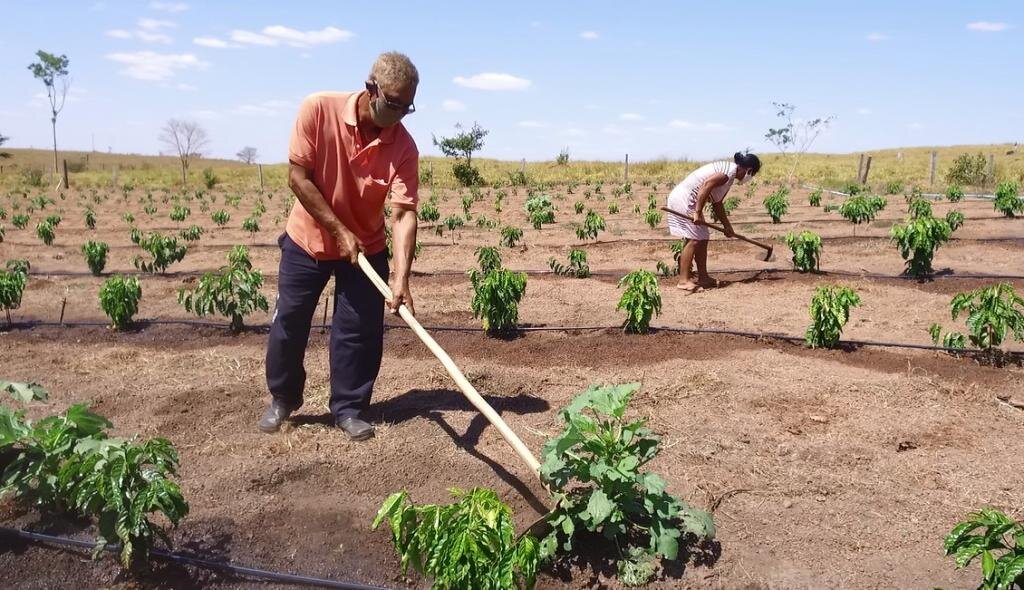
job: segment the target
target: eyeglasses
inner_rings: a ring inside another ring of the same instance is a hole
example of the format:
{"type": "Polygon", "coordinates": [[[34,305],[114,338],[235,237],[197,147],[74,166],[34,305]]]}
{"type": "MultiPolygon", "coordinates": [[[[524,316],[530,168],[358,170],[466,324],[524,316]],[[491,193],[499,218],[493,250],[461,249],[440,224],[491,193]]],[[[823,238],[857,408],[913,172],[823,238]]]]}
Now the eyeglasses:
{"type": "Polygon", "coordinates": [[[388,108],[404,115],[413,113],[417,110],[414,104],[410,104],[406,105],[400,102],[394,101],[388,98],[383,92],[379,85],[376,81],[372,81],[373,87],[378,97],[380,97],[388,108]]]}

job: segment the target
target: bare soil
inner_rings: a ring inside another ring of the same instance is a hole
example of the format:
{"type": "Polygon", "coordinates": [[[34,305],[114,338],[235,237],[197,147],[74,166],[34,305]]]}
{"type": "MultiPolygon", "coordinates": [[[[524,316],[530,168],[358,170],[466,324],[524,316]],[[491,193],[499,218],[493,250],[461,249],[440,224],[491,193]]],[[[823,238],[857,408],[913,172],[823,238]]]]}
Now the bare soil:
{"type": "MultiPolygon", "coordinates": [[[[503,341],[475,332],[435,332],[437,340],[535,453],[559,428],[557,412],[592,382],[643,382],[632,409],[664,437],[665,449],[651,468],[667,478],[672,492],[701,507],[714,507],[722,556],[713,564],[669,569],[653,588],[973,588],[979,577],[976,566],[960,572],[942,554],[941,539],[965,513],[982,506],[996,506],[1018,517],[1024,492],[1024,413],[996,402],[997,393],[1024,399],[1024,369],[998,368],[940,353],[863,346],[821,351],[770,339],[662,332],[639,337],[603,330],[531,333],[503,341]]],[[[109,271],[128,272],[137,252],[119,215],[132,210],[142,228],[175,228],[165,203],[151,221],[135,200],[94,204],[101,223],[95,231],[82,230],[80,194],[69,193],[55,245],[45,248],[34,236],[34,221],[21,232],[9,226],[0,259],[29,258],[34,272],[13,330],[0,333],[0,378],[41,382],[53,392],[50,400],[31,409],[36,417],[84,400],[115,423],[118,435],[167,436],[182,452],[181,482],[193,511],[174,534],[176,548],[270,569],[394,587],[427,588],[426,580],[402,578],[387,533],[368,528],[382,499],[406,488],[418,502],[446,502],[448,487],[490,486],[514,508],[520,528],[531,523],[549,502],[535,478],[459,393],[437,362],[408,329],[388,329],[384,363],[369,416],[379,424],[376,439],[353,444],[327,425],[327,335],[315,329],[307,355],[306,404],[279,435],[261,435],[254,424],[267,400],[263,378],[266,334],[257,329],[233,337],[224,328],[151,324],[146,321],[189,318],[174,297],[200,273],[220,267],[230,244],[254,242],[253,263],[268,275],[264,292],[274,301],[281,191],[271,199],[255,240],[237,228],[254,203],[250,195],[232,215],[231,229],[217,229],[193,202],[193,218],[208,231],[167,276],[144,276],[139,328],[119,334],[102,327],[28,327],[32,320],[56,321],[66,296],[65,321],[105,321],[95,295],[103,278],[70,274],[87,270],[77,248],[88,238],[111,242],[109,271]]],[[[806,228],[826,236],[821,268],[855,275],[792,273],[785,246],[776,241],[776,260],[765,264],[748,245],[716,239],[709,264],[726,286],[690,296],[674,288],[676,278],[662,279],[663,312],[654,325],[779,333],[800,336],[806,328],[806,305],[815,286],[831,281],[853,286],[864,299],[844,331],[844,338],[927,344],[929,323],[964,330],[948,318],[951,295],[992,283],[973,274],[1024,275],[1024,220],[995,219],[989,202],[960,202],[968,222],[934,259],[939,276],[925,283],[896,277],[904,264],[886,238],[889,226],[906,215],[902,197],[891,197],[881,220],[857,229],[834,214],[806,206],[806,191],[796,191],[786,224],[768,224],[758,194],[748,197],[734,215],[735,229],[765,239],[806,228]]],[[[618,275],[672,260],[664,228],[649,229],[631,209],[651,192],[635,185],[635,197],[586,201],[603,214],[612,199],[621,206],[597,244],[584,245],[596,276],[585,280],[531,274],[519,321],[533,326],[617,326],[618,275]]],[[[276,587],[183,567],[162,565],[135,579],[119,576],[112,561],[89,562],[87,552],[53,549],[0,536],[0,572],[20,588],[98,587],[276,587]]],[[[422,252],[413,286],[419,317],[428,326],[474,326],[464,271],[474,265],[474,248],[497,243],[496,231],[472,227],[439,237],[421,227],[422,252]]],[[[540,271],[579,242],[571,230],[573,200],[582,199],[582,185],[574,196],[556,190],[557,224],[536,232],[523,221],[524,189],[506,199],[500,221],[524,227],[525,247],[501,250],[507,267],[540,271]]],[[[608,563],[589,555],[543,574],[538,588],[618,587],[608,563]]],[[[89,539],[89,531],[8,501],[0,504],[1,523],[89,539]]],[[[442,216],[461,211],[457,195],[445,194],[440,205],[442,216]]],[[[496,219],[490,196],[473,206],[474,214],[496,219]]],[[[260,313],[247,321],[264,325],[270,318],[260,313]]],[[[1021,291],[1024,279],[1008,279],[1021,291]]],[[[938,202],[937,215],[952,206],[938,202]]]]}

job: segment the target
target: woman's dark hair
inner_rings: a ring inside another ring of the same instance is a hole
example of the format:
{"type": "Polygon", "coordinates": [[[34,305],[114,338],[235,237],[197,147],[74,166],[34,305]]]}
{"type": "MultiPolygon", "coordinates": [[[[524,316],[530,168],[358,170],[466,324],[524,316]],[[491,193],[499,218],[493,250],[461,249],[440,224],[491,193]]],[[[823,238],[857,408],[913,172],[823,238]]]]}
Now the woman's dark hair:
{"type": "Polygon", "coordinates": [[[736,152],[734,155],[734,162],[738,165],[750,169],[755,176],[759,172],[761,165],[760,159],[756,155],[749,152],[736,152]]]}

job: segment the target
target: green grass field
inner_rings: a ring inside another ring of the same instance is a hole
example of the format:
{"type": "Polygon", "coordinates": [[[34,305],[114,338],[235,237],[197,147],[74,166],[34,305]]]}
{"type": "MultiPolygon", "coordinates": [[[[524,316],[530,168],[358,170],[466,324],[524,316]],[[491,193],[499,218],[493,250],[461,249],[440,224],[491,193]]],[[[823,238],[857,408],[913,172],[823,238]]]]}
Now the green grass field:
{"type": "MultiPolygon", "coordinates": [[[[994,157],[994,181],[987,186],[965,187],[970,190],[989,190],[997,181],[1010,180],[1024,182],[1024,149],[1011,144],[900,148],[864,152],[872,157],[869,184],[881,193],[889,182],[898,182],[907,187],[919,186],[926,190],[944,191],[946,184],[946,172],[957,155],[967,153],[994,157]],[[929,185],[930,152],[939,152],[935,185],[929,185]]],[[[80,187],[134,187],[152,189],[174,188],[180,185],[178,161],[175,157],[91,152],[60,152],[60,158],[68,161],[72,186],[80,187]]],[[[524,166],[528,181],[547,184],[588,183],[621,183],[625,179],[623,162],[591,161],[571,161],[566,165],[558,165],[551,161],[531,161],[524,166]]],[[[860,152],[847,154],[806,154],[799,160],[795,175],[799,181],[834,187],[843,186],[855,180],[860,152]]],[[[33,188],[30,171],[42,172],[40,188],[56,185],[49,176],[53,153],[45,150],[9,149],[10,157],[0,160],[0,190],[23,190],[33,188]]],[[[203,169],[211,168],[221,188],[243,191],[259,187],[258,167],[231,160],[202,160],[192,162],[189,177],[190,186],[203,187],[203,169]]],[[[701,163],[669,159],[629,163],[630,182],[676,183],[701,163]]],[[[473,160],[488,184],[507,183],[521,170],[521,162],[477,158],[473,160]]],[[[455,180],[451,173],[451,160],[437,157],[423,157],[421,161],[421,177],[427,185],[429,171],[433,171],[433,182],[440,187],[454,187],[455,180]]],[[[765,183],[786,179],[792,162],[777,154],[764,153],[762,157],[764,164],[761,177],[765,183]]],[[[287,168],[284,164],[263,165],[264,181],[268,187],[284,187],[287,168]]]]}

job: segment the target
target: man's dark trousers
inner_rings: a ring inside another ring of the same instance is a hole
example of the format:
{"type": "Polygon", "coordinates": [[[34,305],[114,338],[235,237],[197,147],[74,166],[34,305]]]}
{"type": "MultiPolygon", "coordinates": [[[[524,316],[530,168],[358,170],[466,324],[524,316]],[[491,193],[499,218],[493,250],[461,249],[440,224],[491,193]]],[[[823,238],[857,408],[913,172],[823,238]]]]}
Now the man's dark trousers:
{"type": "MultiPolygon", "coordinates": [[[[302,404],[306,373],[303,364],[312,320],[322,291],[333,274],[336,278],[329,356],[331,393],[329,408],[336,421],[357,415],[368,407],[374,383],[379,372],[383,349],[383,297],[360,269],[346,261],[317,261],[284,233],[278,240],[281,250],[277,304],[269,335],[266,360],[267,386],[273,398],[295,408],[302,404]]],[[[384,280],[388,280],[389,271],[386,253],[382,252],[368,257],[371,264],[384,280]]]]}

